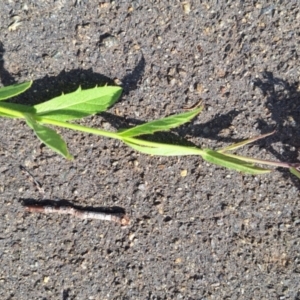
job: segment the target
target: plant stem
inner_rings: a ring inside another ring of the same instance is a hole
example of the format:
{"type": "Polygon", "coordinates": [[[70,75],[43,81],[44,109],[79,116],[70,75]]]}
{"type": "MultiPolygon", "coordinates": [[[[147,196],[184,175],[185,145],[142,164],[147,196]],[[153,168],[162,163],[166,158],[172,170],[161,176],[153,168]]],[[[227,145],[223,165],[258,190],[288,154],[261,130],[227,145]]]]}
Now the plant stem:
{"type": "Polygon", "coordinates": [[[44,124],[48,124],[66,128],[92,134],[99,135],[111,138],[122,140],[118,133],[106,131],[104,130],[92,128],[76,124],[59,121],[46,118],[37,116],[34,116],[35,120],[39,122],[44,124]]]}
{"type": "MultiPolygon", "coordinates": [[[[153,142],[148,141],[134,138],[125,138],[121,136],[117,133],[88,127],[76,124],[69,123],[55,120],[49,119],[43,117],[35,116],[34,118],[40,123],[53,125],[83,132],[88,133],[94,134],[107,137],[124,141],[128,141],[141,146],[145,146],[149,147],[158,148],[162,146],[166,149],[172,149],[176,150],[185,149],[186,151],[186,147],[182,146],[166,144],[153,142]]],[[[203,155],[203,150],[195,147],[190,147],[191,155],[203,155]]]]}
{"type": "Polygon", "coordinates": [[[18,118],[24,118],[24,114],[25,113],[21,112],[11,109],[3,107],[0,106],[0,112],[4,112],[3,113],[8,115],[11,116],[18,118]]]}
{"type": "Polygon", "coordinates": [[[196,147],[191,147],[181,146],[169,144],[153,142],[139,139],[133,138],[126,138],[126,137],[121,140],[126,141],[127,141],[140,146],[144,146],[148,147],[157,148],[163,147],[165,149],[180,150],[184,150],[186,153],[187,147],[190,151],[190,153],[185,155],[198,155],[202,156],[204,153],[205,152],[201,149],[196,147]]]}
{"type": "MultiPolygon", "coordinates": [[[[184,150],[186,151],[187,147],[175,145],[153,142],[130,137],[125,138],[116,133],[84,126],[76,124],[59,121],[38,116],[34,116],[34,119],[39,122],[44,124],[48,124],[61,127],[79,131],[111,138],[119,140],[126,142],[127,141],[136,145],[155,148],[159,148],[163,146],[163,148],[173,150],[184,150]]],[[[229,157],[232,157],[247,162],[286,168],[296,168],[300,167],[300,163],[289,163],[264,160],[232,154],[224,152],[227,150],[232,150],[235,148],[231,146],[217,151],[229,157]]],[[[0,106],[0,112],[18,118],[24,119],[24,113],[22,112],[0,106]]],[[[194,147],[189,147],[190,152],[189,155],[199,155],[201,156],[205,153],[202,149],[194,147]]],[[[245,141],[232,146],[238,147],[248,143],[252,140],[245,141]]],[[[267,136],[273,133],[268,134],[254,138],[253,140],[267,136]]]]}
{"type": "MultiPolygon", "coordinates": [[[[182,146],[165,144],[153,142],[148,141],[134,138],[124,138],[117,133],[93,128],[80,125],[46,118],[34,115],[34,119],[39,122],[43,124],[47,124],[61,127],[79,131],[92,134],[98,135],[115,139],[124,141],[127,140],[132,143],[142,146],[157,148],[162,146],[166,149],[172,149],[176,150],[185,149],[186,151],[186,147],[182,146]]],[[[10,115],[15,117],[24,119],[24,114],[25,113],[6,108],[0,107],[0,112],[10,115]]],[[[202,155],[204,150],[195,147],[191,147],[191,155],[202,155]]]]}

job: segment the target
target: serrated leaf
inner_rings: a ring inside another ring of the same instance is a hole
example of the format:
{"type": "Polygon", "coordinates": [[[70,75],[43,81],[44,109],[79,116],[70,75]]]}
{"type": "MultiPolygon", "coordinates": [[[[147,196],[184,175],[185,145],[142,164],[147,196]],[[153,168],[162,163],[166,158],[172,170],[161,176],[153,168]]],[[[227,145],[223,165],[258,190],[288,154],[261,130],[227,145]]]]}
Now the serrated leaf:
{"type": "Polygon", "coordinates": [[[79,87],[75,92],[59,96],[48,101],[34,106],[37,115],[49,119],[61,121],[68,121],[76,119],[80,119],[84,117],[98,113],[106,110],[117,101],[121,94],[122,88],[115,86],[106,86],[102,87],[96,87],[91,89],[83,90],[79,87]]]}
{"type": "Polygon", "coordinates": [[[202,154],[202,150],[198,148],[173,145],[157,143],[149,142],[142,140],[128,138],[124,138],[123,141],[126,144],[130,147],[142,153],[146,154],[164,156],[173,156],[194,155],[200,155],[202,154]]]}
{"type": "Polygon", "coordinates": [[[261,168],[254,165],[238,159],[226,155],[209,149],[203,149],[203,156],[202,154],[203,159],[211,163],[225,167],[231,169],[235,169],[233,170],[239,171],[250,174],[262,174],[271,172],[271,170],[261,168]]]}
{"type": "Polygon", "coordinates": [[[34,114],[35,112],[34,108],[30,106],[20,104],[5,102],[0,102],[0,116],[2,116],[12,118],[17,118],[16,116],[10,115],[6,113],[1,112],[1,107],[10,109],[16,111],[25,113],[29,113],[34,114]]]}
{"type": "Polygon", "coordinates": [[[142,135],[151,134],[158,131],[167,131],[171,129],[179,126],[183,124],[188,122],[196,116],[201,112],[203,108],[202,107],[197,109],[187,112],[175,115],[158,120],[153,121],[125,130],[119,131],[119,135],[123,137],[132,137],[142,135]]]}
{"type": "Polygon", "coordinates": [[[26,123],[27,123],[30,128],[32,128],[36,135],[43,143],[56,152],[61,155],[68,159],[72,159],[73,157],[68,151],[66,143],[59,134],[55,131],[45,126],[40,124],[29,114],[25,114],[26,123]]]}
{"type": "Polygon", "coordinates": [[[19,84],[15,84],[8,86],[0,88],[0,101],[8,99],[18,95],[24,92],[31,87],[32,83],[32,81],[23,83],[19,84]]]}

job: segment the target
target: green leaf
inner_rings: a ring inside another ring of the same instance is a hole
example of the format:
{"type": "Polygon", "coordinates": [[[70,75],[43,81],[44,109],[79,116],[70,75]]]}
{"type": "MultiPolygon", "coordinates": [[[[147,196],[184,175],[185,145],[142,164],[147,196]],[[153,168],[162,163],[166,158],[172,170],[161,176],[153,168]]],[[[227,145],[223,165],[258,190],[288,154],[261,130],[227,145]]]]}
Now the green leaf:
{"type": "Polygon", "coordinates": [[[271,172],[271,170],[261,168],[254,165],[238,159],[226,155],[209,149],[203,149],[203,156],[202,154],[203,159],[211,163],[225,167],[231,169],[235,169],[233,170],[239,171],[250,174],[262,174],[271,172]]]}
{"type": "Polygon", "coordinates": [[[162,119],[149,122],[132,128],[121,131],[119,131],[119,135],[123,137],[131,137],[148,134],[151,134],[158,131],[168,131],[169,129],[177,127],[187,122],[188,122],[201,112],[203,108],[202,107],[197,109],[196,109],[189,112],[183,113],[168,117],[162,119]]]}
{"type": "Polygon", "coordinates": [[[5,102],[0,102],[0,116],[2,116],[12,118],[16,118],[20,116],[11,115],[7,113],[1,112],[1,108],[4,108],[19,112],[26,113],[30,113],[34,114],[35,113],[35,109],[33,107],[25,105],[13,103],[5,102]]]}
{"type": "Polygon", "coordinates": [[[116,102],[120,96],[122,91],[122,88],[115,86],[106,86],[102,87],[96,87],[91,89],[83,90],[79,87],[75,92],[67,94],[63,94],[60,96],[43,103],[33,106],[36,110],[36,114],[43,117],[54,120],[63,121],[67,121],[81,118],[104,111],[116,102]]]}
{"type": "Polygon", "coordinates": [[[292,168],[289,169],[290,172],[294,175],[300,179],[300,173],[297,169],[292,167],[292,168]]]}
{"type": "Polygon", "coordinates": [[[25,114],[26,123],[27,123],[30,128],[32,128],[37,136],[43,143],[56,152],[61,155],[68,159],[73,159],[72,155],[68,152],[67,146],[65,142],[59,134],[55,131],[51,129],[36,122],[36,121],[33,116],[29,114],[25,114]]]}
{"type": "Polygon", "coordinates": [[[168,156],[172,156],[195,155],[201,155],[203,151],[201,149],[194,147],[189,147],[181,146],[166,144],[159,143],[149,142],[142,140],[130,138],[124,138],[123,141],[126,144],[130,147],[142,153],[153,155],[168,156]]]}
{"type": "Polygon", "coordinates": [[[31,87],[32,83],[32,81],[28,82],[27,82],[19,84],[15,84],[8,86],[0,88],[0,101],[16,96],[24,92],[31,87]]]}
{"type": "Polygon", "coordinates": [[[222,149],[218,150],[219,153],[226,153],[224,152],[235,150],[244,146],[250,143],[252,143],[258,140],[262,139],[271,135],[275,133],[277,131],[274,131],[272,132],[258,136],[245,140],[235,144],[230,145],[222,149]]]}
{"type": "Polygon", "coordinates": [[[251,174],[260,174],[269,173],[271,170],[261,168],[254,165],[232,157],[229,157],[225,155],[209,149],[204,149],[204,150],[197,148],[156,143],[130,138],[124,138],[123,140],[126,144],[139,152],[152,155],[169,156],[194,155],[200,155],[205,160],[211,163],[215,164],[231,169],[251,174]]]}

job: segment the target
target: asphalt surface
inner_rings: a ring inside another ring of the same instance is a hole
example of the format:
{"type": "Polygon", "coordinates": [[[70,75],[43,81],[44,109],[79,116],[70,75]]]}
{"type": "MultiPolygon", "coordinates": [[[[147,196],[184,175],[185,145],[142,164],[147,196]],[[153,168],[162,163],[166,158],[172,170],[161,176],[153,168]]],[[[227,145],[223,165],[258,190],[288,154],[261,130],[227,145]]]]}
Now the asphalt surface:
{"type": "MultiPolygon", "coordinates": [[[[246,175],[204,162],[200,157],[153,157],[137,153],[120,142],[105,138],[59,129],[75,159],[67,161],[42,145],[23,121],[2,118],[1,123],[0,158],[0,299],[101,299],[300,299],[300,237],[299,180],[284,169],[278,169],[270,174],[258,176],[246,175]],[[23,207],[27,204],[69,205],[84,209],[127,213],[131,224],[124,228],[115,223],[98,220],[82,220],[69,215],[29,213],[23,207]]],[[[85,89],[100,84],[122,84],[124,91],[120,101],[106,113],[80,120],[80,124],[112,131],[180,112],[202,100],[205,110],[189,124],[154,138],[166,141],[175,137],[203,147],[217,148],[276,129],[275,135],[239,150],[240,154],[265,159],[299,162],[300,133],[299,42],[300,14],[298,1],[180,1],[41,1],[0,1],[0,73],[1,85],[34,80],[32,89],[11,101],[26,104],[39,103],[61,94],[73,91],[80,85],[85,89]]]]}

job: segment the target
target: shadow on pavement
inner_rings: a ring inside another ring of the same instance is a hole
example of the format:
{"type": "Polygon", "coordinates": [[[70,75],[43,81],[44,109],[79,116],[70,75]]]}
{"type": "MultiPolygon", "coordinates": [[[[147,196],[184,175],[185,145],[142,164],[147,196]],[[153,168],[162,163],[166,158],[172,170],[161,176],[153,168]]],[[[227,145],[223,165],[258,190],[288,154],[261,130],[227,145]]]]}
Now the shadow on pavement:
{"type": "MultiPolygon", "coordinates": [[[[262,141],[259,143],[264,143],[264,147],[274,155],[279,160],[289,162],[299,162],[298,155],[298,150],[300,146],[300,100],[299,81],[291,84],[279,78],[274,77],[271,72],[264,72],[261,78],[255,79],[254,86],[258,87],[266,98],[266,108],[270,111],[270,116],[276,123],[276,133],[269,138],[270,143],[266,144],[262,141]],[[282,143],[280,151],[276,150],[271,145],[278,142],[282,143]]],[[[274,128],[265,121],[260,119],[258,123],[262,133],[266,133],[272,131],[274,128]]],[[[299,181],[295,176],[291,176],[295,184],[299,186],[299,181]]],[[[283,172],[285,176],[290,176],[289,171],[285,169],[283,172]]]]}

